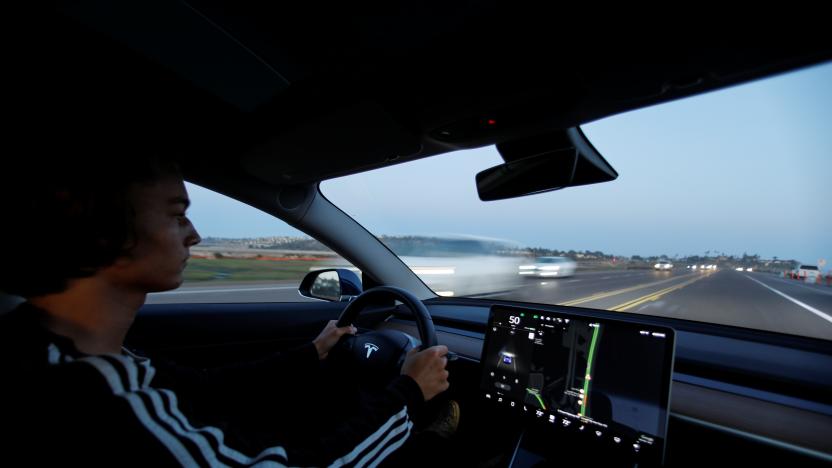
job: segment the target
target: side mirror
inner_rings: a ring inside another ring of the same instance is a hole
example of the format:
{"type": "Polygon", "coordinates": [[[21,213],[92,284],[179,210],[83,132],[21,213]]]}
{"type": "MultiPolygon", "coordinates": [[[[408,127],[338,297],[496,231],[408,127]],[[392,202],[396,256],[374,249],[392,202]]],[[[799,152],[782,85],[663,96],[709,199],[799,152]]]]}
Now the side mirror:
{"type": "Polygon", "coordinates": [[[299,292],[302,296],[317,299],[340,302],[349,302],[362,292],[362,284],[358,275],[353,271],[346,269],[326,269],[313,271],[307,274],[302,281],[299,288],[299,292]]]}

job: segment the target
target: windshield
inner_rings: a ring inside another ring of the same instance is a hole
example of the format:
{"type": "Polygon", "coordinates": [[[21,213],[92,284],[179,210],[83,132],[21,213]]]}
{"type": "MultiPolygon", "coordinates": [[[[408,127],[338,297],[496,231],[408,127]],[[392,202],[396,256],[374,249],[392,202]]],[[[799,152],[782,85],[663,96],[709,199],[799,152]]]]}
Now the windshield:
{"type": "Polygon", "coordinates": [[[485,203],[478,199],[474,177],[479,172],[504,162],[494,147],[465,150],[322,182],[322,193],[381,239],[436,292],[446,296],[484,297],[595,308],[717,323],[828,339],[832,338],[832,279],[825,259],[832,253],[829,179],[832,169],[832,64],[827,64],[607,118],[580,127],[590,141],[620,175],[616,181],[485,203]],[[488,245],[438,240],[448,233],[501,240],[488,245]],[[815,276],[800,273],[800,265],[821,269],[815,276]]]}

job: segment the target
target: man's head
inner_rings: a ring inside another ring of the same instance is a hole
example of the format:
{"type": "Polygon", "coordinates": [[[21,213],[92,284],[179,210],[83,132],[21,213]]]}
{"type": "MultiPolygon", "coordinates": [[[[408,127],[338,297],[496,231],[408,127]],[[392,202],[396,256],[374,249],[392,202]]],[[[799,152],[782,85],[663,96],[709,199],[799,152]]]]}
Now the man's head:
{"type": "Polygon", "coordinates": [[[190,247],[201,240],[185,214],[189,200],[177,165],[167,160],[139,158],[127,162],[95,161],[63,163],[38,171],[32,165],[15,172],[17,182],[4,187],[3,212],[8,222],[0,235],[7,251],[0,272],[0,290],[25,297],[34,297],[61,292],[77,279],[102,275],[119,287],[144,292],[159,291],[176,288],[182,281],[182,274],[190,247]]]}

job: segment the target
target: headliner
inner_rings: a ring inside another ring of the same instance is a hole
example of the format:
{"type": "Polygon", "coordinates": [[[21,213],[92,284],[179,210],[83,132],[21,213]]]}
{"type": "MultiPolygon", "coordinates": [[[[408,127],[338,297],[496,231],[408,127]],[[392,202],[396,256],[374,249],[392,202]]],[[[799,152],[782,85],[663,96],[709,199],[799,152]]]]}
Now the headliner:
{"type": "MultiPolygon", "coordinates": [[[[313,6],[287,11],[283,5],[221,1],[193,0],[189,3],[156,1],[74,2],[59,6],[54,38],[47,46],[55,58],[49,79],[58,103],[66,109],[83,106],[97,110],[110,134],[139,131],[187,154],[184,163],[193,172],[233,173],[274,185],[303,184],[459,149],[489,145],[555,129],[564,129],[626,111],[724,87],[832,58],[832,42],[808,32],[796,37],[792,32],[761,27],[744,37],[704,37],[673,24],[634,36],[634,23],[604,30],[608,40],[591,40],[588,23],[564,29],[541,13],[514,22],[489,2],[471,2],[455,7],[407,5],[380,12],[329,6],[325,17],[313,6]]],[[[59,112],[58,119],[74,120],[59,112]]]]}

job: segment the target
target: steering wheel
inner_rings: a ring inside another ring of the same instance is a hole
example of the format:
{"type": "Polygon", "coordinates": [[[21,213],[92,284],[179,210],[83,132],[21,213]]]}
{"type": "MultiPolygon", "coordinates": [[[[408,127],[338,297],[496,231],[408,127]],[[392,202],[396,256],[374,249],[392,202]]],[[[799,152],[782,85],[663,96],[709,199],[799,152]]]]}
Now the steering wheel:
{"type": "Polygon", "coordinates": [[[343,335],[333,350],[339,355],[354,364],[365,377],[385,379],[398,373],[408,352],[416,346],[425,349],[437,344],[436,332],[428,310],[421,301],[409,292],[401,288],[389,286],[380,286],[365,291],[347,305],[338,319],[337,326],[342,327],[354,323],[359,315],[367,306],[382,300],[397,300],[405,304],[413,313],[416,320],[421,342],[401,331],[391,330],[373,331],[356,335],[343,335]]]}

